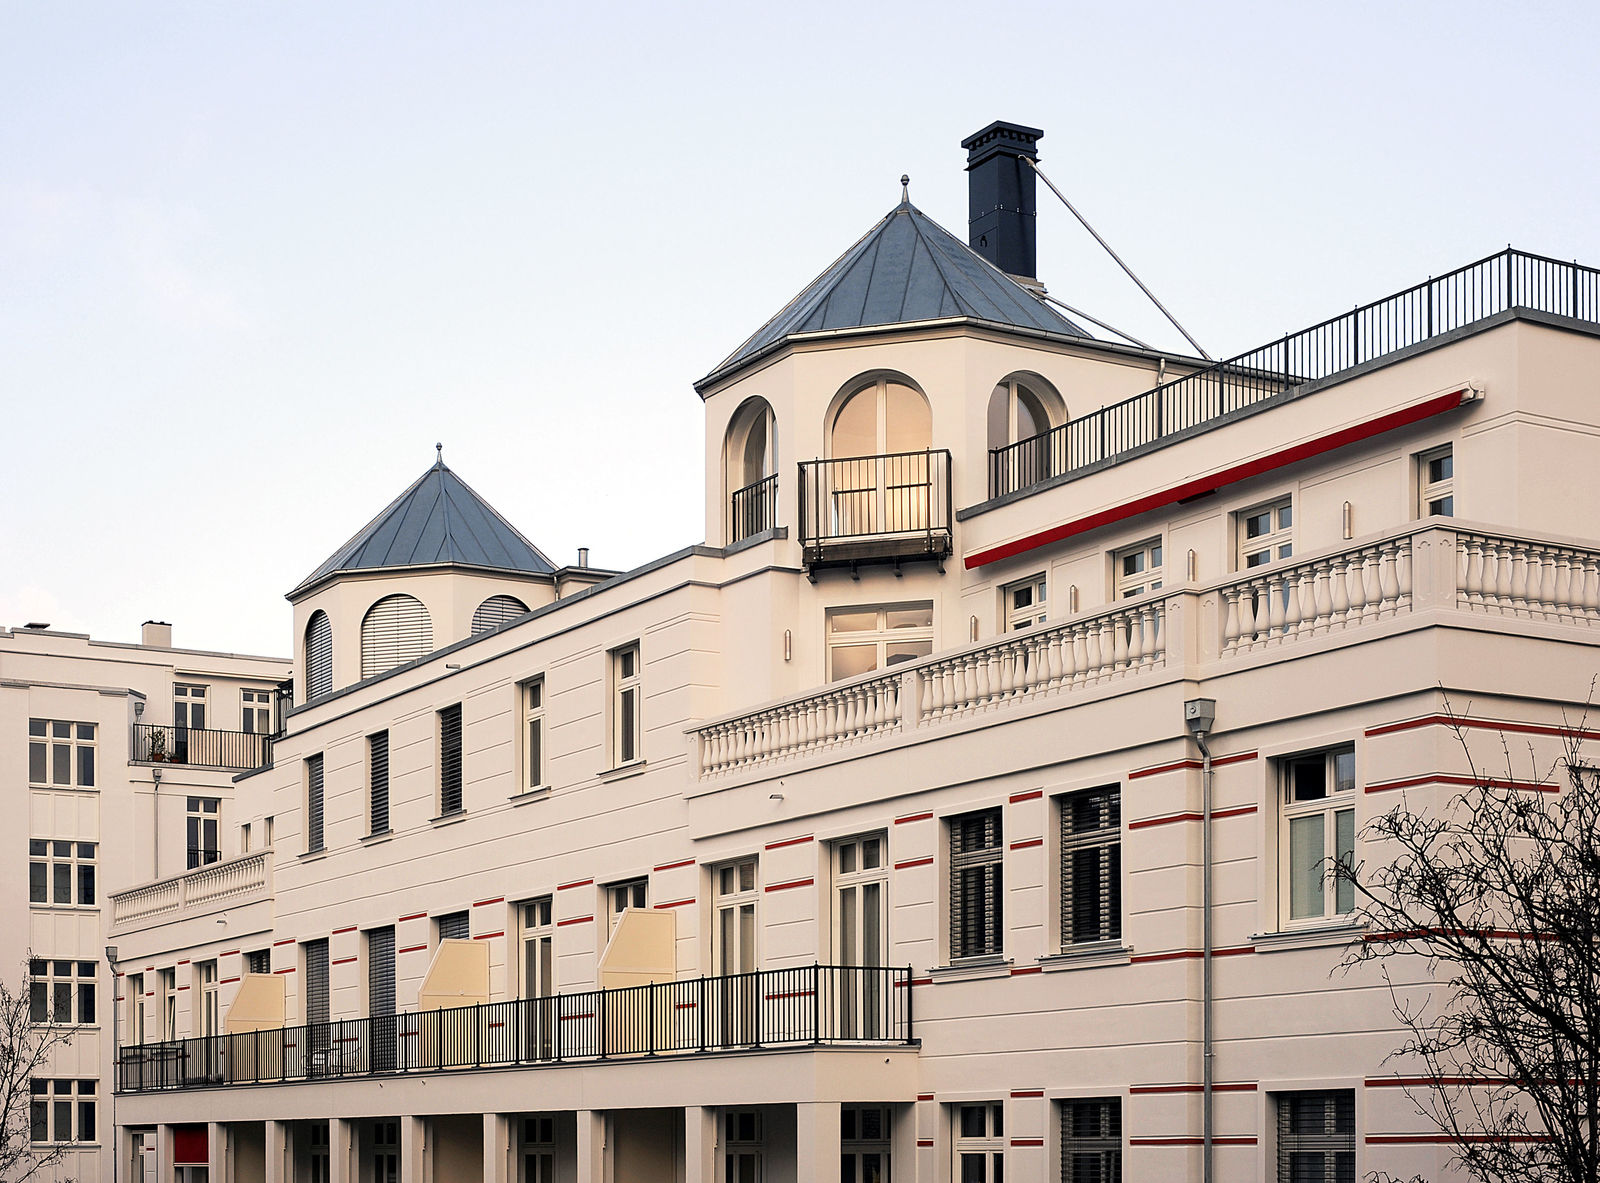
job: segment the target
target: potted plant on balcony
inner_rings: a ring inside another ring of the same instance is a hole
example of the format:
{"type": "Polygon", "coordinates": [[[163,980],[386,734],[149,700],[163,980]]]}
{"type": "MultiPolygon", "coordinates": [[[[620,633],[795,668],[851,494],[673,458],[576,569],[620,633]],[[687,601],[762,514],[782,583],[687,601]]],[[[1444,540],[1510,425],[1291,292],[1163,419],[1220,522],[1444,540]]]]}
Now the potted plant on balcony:
{"type": "Polygon", "coordinates": [[[165,762],[167,758],[166,747],[166,734],[164,728],[152,728],[147,734],[147,746],[146,759],[151,762],[165,762]]]}

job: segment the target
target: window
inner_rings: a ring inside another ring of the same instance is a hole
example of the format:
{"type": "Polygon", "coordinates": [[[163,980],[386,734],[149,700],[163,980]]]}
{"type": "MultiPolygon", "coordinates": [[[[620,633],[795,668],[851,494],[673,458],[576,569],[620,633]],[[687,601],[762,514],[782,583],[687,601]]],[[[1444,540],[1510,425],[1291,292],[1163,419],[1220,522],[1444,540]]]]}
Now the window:
{"type": "Polygon", "coordinates": [[[1356,1177],[1355,1146],[1355,1095],[1353,1089],[1283,1093],[1276,1096],[1277,1124],[1277,1162],[1276,1179],[1281,1183],[1353,1183],[1356,1177]]]}
{"type": "Polygon", "coordinates": [[[271,950],[265,949],[252,950],[245,953],[245,972],[250,974],[265,975],[271,974],[271,950]]]}
{"type": "Polygon", "coordinates": [[[96,1141],[96,1105],[97,1081],[92,1079],[44,1079],[35,1077],[30,1080],[30,1142],[36,1144],[96,1141]]]}
{"type": "Polygon", "coordinates": [[[462,721],[461,706],[458,702],[437,712],[439,752],[439,810],[441,816],[460,812],[463,808],[462,779],[462,721]]]}
{"type": "Polygon", "coordinates": [[[1120,1183],[1122,1138],[1120,1100],[1116,1098],[1064,1100],[1061,1105],[1061,1162],[1063,1183],[1120,1183]]]}
{"type": "Polygon", "coordinates": [[[1354,911],[1354,886],[1332,875],[1330,857],[1347,866],[1354,865],[1355,752],[1352,746],[1282,760],[1283,802],[1283,878],[1287,885],[1288,921],[1331,918],[1354,911]]]}
{"type": "Polygon", "coordinates": [[[219,861],[221,856],[219,845],[219,822],[220,800],[215,798],[187,797],[187,867],[191,869],[219,861]]]}
{"type": "Polygon", "coordinates": [[[30,1022],[58,1024],[92,1024],[96,1022],[96,982],[99,963],[92,961],[30,959],[29,964],[30,1022]]]}
{"type": "Polygon", "coordinates": [[[307,702],[331,693],[333,686],[333,665],[331,624],[325,612],[318,610],[312,613],[307,626],[305,638],[306,696],[307,702]]]}
{"type": "Polygon", "coordinates": [[[1120,939],[1120,786],[1111,786],[1067,795],[1060,800],[1060,880],[1061,942],[1064,949],[1081,943],[1120,939]]]}
{"type": "Polygon", "coordinates": [[[390,830],[389,805],[389,732],[385,730],[368,736],[367,745],[368,764],[369,826],[368,832],[371,836],[386,833],[390,830]]]}
{"type": "MultiPolygon", "coordinates": [[[[1052,476],[1059,466],[1052,464],[1051,416],[1047,404],[1058,405],[1060,401],[1034,380],[1012,376],[998,384],[992,392],[987,411],[987,433],[991,467],[991,494],[1027,487],[1052,476]]],[[[1065,446],[1062,438],[1056,446],[1065,446]]]]}
{"type": "Polygon", "coordinates": [[[487,599],[475,610],[471,622],[471,635],[475,636],[484,633],[527,614],[530,610],[521,600],[508,595],[495,595],[487,599]]]}
{"type": "Polygon", "coordinates": [[[328,1122],[314,1121],[309,1123],[308,1151],[309,1183],[328,1183],[331,1178],[330,1143],[330,1131],[328,1122]]]}
{"type": "Polygon", "coordinates": [[[952,961],[979,956],[999,956],[1003,950],[1003,851],[1001,811],[997,808],[951,818],[949,823],[950,845],[950,955],[952,961]]]}
{"type": "Polygon", "coordinates": [[[201,685],[192,685],[176,684],[174,688],[173,726],[181,733],[185,729],[201,730],[206,728],[206,700],[208,687],[201,685]]]}
{"type": "Polygon", "coordinates": [[[523,1118],[521,1125],[522,1152],[524,1164],[522,1183],[555,1183],[557,1176],[556,1172],[557,1148],[555,1129],[555,1118],[547,1113],[523,1118]]]}
{"type": "Polygon", "coordinates": [[[730,518],[729,541],[733,543],[776,526],[776,478],[777,436],[773,411],[763,399],[751,399],[739,409],[729,425],[725,455],[730,497],[730,518]]]}
{"type": "Polygon", "coordinates": [[[1005,609],[1004,630],[1008,632],[1020,630],[1044,622],[1046,606],[1046,577],[1042,574],[1023,581],[1009,585],[1003,589],[1005,609]]]}
{"type": "Polygon", "coordinates": [[[842,1183],[886,1183],[890,1178],[892,1112],[887,1105],[844,1105],[840,1113],[842,1183]]]}
{"type": "Polygon", "coordinates": [[[93,906],[96,902],[96,843],[37,839],[31,839],[29,845],[30,854],[29,883],[31,903],[61,906],[93,906]]]}
{"type": "Polygon", "coordinates": [[[1453,448],[1449,445],[1420,454],[1417,458],[1419,497],[1418,516],[1453,516],[1453,448]]]}
{"type": "Polygon", "coordinates": [[[142,1045],[145,1041],[144,978],[142,974],[134,974],[127,977],[127,996],[129,1015],[129,1023],[127,1036],[129,1045],[136,1047],[142,1045]]]}
{"type": "Polygon", "coordinates": [[[425,656],[434,649],[431,621],[424,605],[411,595],[397,594],[383,597],[369,609],[361,625],[361,678],[367,679],[425,656]]]}
{"type": "MultiPolygon", "coordinates": [[[[309,1024],[327,1024],[330,1013],[329,971],[329,941],[324,938],[305,942],[302,946],[304,960],[305,1022],[309,1024]]],[[[316,1049],[313,1043],[313,1055],[316,1049]]]]}
{"type": "Polygon", "coordinates": [[[761,1183],[764,1177],[763,1162],[763,1124],[761,1111],[746,1109],[729,1109],[724,1111],[724,1178],[727,1183],[761,1183]]]}
{"type": "Polygon", "coordinates": [[[96,762],[95,747],[96,725],[91,723],[29,719],[29,784],[41,786],[88,788],[95,786],[96,762]]]}
{"type": "Polygon", "coordinates": [[[605,890],[607,908],[608,934],[613,933],[622,914],[628,908],[647,908],[648,894],[648,879],[641,878],[608,885],[605,890]]]}
{"type": "Polygon", "coordinates": [[[252,828],[250,823],[243,823],[240,827],[240,854],[247,854],[251,852],[252,846],[252,828]]]}
{"type": "Polygon", "coordinates": [[[1004,1131],[1002,1102],[956,1105],[954,1138],[955,1178],[960,1183],[1003,1183],[1003,1165],[1004,1131]]]}
{"type": "Polygon", "coordinates": [[[715,918],[713,960],[718,976],[753,972],[758,964],[757,941],[757,860],[752,857],[714,867],[712,874],[715,895],[714,908],[715,918]]]}
{"type": "Polygon", "coordinates": [[[933,647],[933,606],[930,602],[890,606],[868,606],[831,609],[827,615],[827,656],[829,681],[849,678],[930,655],[933,647]]]}
{"type": "Polygon", "coordinates": [[[171,1041],[177,1038],[176,1025],[176,969],[163,969],[158,972],[158,1001],[162,1024],[162,1041],[171,1041]]]}
{"type": "Polygon", "coordinates": [[[200,1036],[212,1036],[220,1034],[222,1029],[221,1022],[218,969],[216,959],[196,963],[195,968],[201,1002],[200,1036]]]}
{"type": "Polygon", "coordinates": [[[470,924],[469,913],[465,910],[456,912],[438,915],[435,919],[437,935],[440,942],[447,940],[470,940],[470,924]]]}
{"type": "Polygon", "coordinates": [[[931,412],[925,397],[912,387],[889,379],[878,379],[852,393],[835,414],[829,433],[830,464],[826,467],[828,528],[832,538],[926,530],[932,517],[935,492],[934,473],[927,450],[931,443],[931,412]]]}
{"type": "Polygon", "coordinates": [[[1114,591],[1115,598],[1130,598],[1161,588],[1163,584],[1163,551],[1161,539],[1157,538],[1116,552],[1113,556],[1115,586],[1114,591]]]}
{"type": "Polygon", "coordinates": [[[242,693],[242,729],[245,733],[265,735],[273,733],[271,691],[246,689],[242,693]]]}
{"type": "Polygon", "coordinates": [[[545,786],[544,703],[544,678],[535,678],[522,684],[519,689],[522,714],[522,771],[520,791],[528,791],[545,786]]]}
{"type": "Polygon", "coordinates": [[[521,949],[521,998],[545,997],[554,994],[554,975],[553,944],[554,932],[551,896],[542,896],[518,905],[519,937],[521,949]]]}
{"type": "Polygon", "coordinates": [[[835,459],[865,457],[925,450],[931,443],[931,412],[927,400],[915,389],[901,382],[880,378],[860,388],[848,398],[835,414],[830,433],[830,456],[835,459]]]}
{"type": "MultiPolygon", "coordinates": [[[[314,853],[324,850],[324,759],[321,753],[308,757],[305,761],[306,795],[306,853],[314,853]]],[[[268,825],[269,832],[268,841],[270,845],[270,818],[268,825]]]]}
{"type": "Polygon", "coordinates": [[[833,946],[834,964],[852,966],[879,966],[887,964],[887,907],[888,867],[886,856],[886,836],[881,833],[839,841],[833,844],[834,918],[833,946]]]}
{"type": "Polygon", "coordinates": [[[612,749],[613,765],[618,766],[630,763],[641,758],[640,679],[640,651],[638,643],[634,643],[611,652],[612,706],[612,749]]]}
{"type": "Polygon", "coordinates": [[[1266,505],[1259,506],[1237,515],[1239,562],[1240,568],[1253,568],[1292,556],[1292,502],[1286,498],[1266,505]]]}

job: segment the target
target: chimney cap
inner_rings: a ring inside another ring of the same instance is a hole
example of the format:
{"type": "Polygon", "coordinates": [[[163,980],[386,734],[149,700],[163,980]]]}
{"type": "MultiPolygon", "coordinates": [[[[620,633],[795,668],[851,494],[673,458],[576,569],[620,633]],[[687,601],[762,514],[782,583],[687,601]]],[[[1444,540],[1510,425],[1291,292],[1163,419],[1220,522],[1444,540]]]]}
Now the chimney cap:
{"type": "Polygon", "coordinates": [[[997,155],[1024,156],[1037,160],[1036,142],[1045,135],[1041,129],[1001,120],[991,124],[961,141],[961,146],[969,150],[967,168],[970,169],[997,155]]]}

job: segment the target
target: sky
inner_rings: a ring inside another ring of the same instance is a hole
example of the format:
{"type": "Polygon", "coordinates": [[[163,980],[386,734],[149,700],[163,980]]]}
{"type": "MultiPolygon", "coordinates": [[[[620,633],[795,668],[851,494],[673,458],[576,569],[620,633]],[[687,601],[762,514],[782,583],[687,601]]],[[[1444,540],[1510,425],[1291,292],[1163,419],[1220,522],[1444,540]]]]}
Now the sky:
{"type": "MultiPolygon", "coordinates": [[[[813,3],[807,5],[442,3],[0,3],[0,627],[32,622],[132,642],[146,618],[172,621],[177,645],[280,656],[291,652],[289,590],[431,464],[438,441],[450,466],[559,563],[588,545],[595,565],[627,569],[703,538],[701,407],[691,386],[898,202],[903,171],[919,208],[965,237],[964,137],[998,118],[1042,128],[1041,167],[1211,353],[1228,356],[1513,245],[1600,266],[1599,4],[1129,4],[813,3]]],[[[1158,345],[1183,344],[1061,206],[1040,189],[1039,271],[1053,295],[1158,345]]]]}

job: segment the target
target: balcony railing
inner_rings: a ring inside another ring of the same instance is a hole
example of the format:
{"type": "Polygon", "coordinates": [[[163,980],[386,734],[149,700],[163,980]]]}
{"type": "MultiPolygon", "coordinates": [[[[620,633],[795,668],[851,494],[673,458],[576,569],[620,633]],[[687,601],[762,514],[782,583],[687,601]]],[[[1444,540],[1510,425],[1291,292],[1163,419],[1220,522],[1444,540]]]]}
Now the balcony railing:
{"type": "Polygon", "coordinates": [[[117,1068],[117,1088],[124,1092],[211,1087],[249,1083],[310,1082],[381,1075],[677,1055],[788,1046],[910,1043],[912,1036],[910,968],[817,965],[584,992],[150,1044],[123,1049],[117,1068]]]}
{"type": "Polygon", "coordinates": [[[149,924],[201,916],[269,898],[272,890],[271,851],[260,851],[225,861],[213,862],[183,874],[116,893],[111,896],[112,932],[122,932],[149,924]]]}
{"type": "Polygon", "coordinates": [[[1228,360],[1220,361],[1151,390],[990,453],[990,497],[999,497],[1055,477],[1083,472],[1243,412],[1290,398],[1303,386],[1400,352],[1518,307],[1600,324],[1600,270],[1509,249],[1228,360]]]}
{"type": "Polygon", "coordinates": [[[735,491],[730,500],[729,542],[733,543],[774,528],[777,524],[777,475],[773,474],[735,491]]]}
{"type": "Polygon", "coordinates": [[[799,466],[800,532],[805,562],[811,567],[922,558],[942,558],[951,552],[951,458],[948,450],[923,451],[803,462],[799,466]]]}
{"type": "Polygon", "coordinates": [[[163,762],[190,766],[239,771],[247,771],[270,764],[272,755],[272,737],[261,733],[196,728],[162,724],[134,724],[131,758],[136,761],[163,762]]]}

